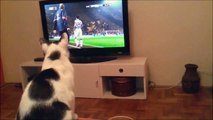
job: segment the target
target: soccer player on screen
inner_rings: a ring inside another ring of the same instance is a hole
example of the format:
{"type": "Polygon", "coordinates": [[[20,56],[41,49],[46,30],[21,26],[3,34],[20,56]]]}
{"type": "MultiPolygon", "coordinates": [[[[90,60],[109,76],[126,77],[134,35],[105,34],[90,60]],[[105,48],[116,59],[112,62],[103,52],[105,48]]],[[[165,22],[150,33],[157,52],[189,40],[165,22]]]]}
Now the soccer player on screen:
{"type": "Polygon", "coordinates": [[[70,28],[68,27],[67,20],[67,13],[66,13],[64,4],[59,4],[59,8],[56,13],[54,17],[53,24],[54,22],[54,28],[53,32],[54,34],[58,33],[60,37],[62,34],[62,33],[66,32],[68,35],[68,39],[69,37],[68,31],[70,28]]]}
{"type": "Polygon", "coordinates": [[[83,47],[82,31],[83,24],[81,20],[80,21],[79,16],[77,16],[74,22],[74,35],[76,46],[76,47],[80,48],[83,47]]]}

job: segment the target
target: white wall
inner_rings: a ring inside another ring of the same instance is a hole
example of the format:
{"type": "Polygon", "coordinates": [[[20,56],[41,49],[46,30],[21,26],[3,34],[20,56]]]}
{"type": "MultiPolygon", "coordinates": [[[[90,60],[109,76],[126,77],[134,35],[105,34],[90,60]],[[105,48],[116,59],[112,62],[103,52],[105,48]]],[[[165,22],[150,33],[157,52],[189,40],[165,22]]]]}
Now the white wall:
{"type": "Polygon", "coordinates": [[[39,6],[38,1],[28,1],[22,0],[24,1],[1,1],[1,53],[2,57],[4,74],[5,80],[7,82],[20,82],[20,78],[19,65],[25,61],[31,60],[34,58],[42,55],[42,52],[38,41],[39,39],[42,35],[42,31],[40,15],[39,6]]]}
{"type": "Polygon", "coordinates": [[[129,7],[129,12],[132,46],[132,52],[134,56],[147,56],[149,59],[150,75],[150,79],[156,82],[157,85],[175,85],[180,81],[185,70],[184,65],[188,63],[193,63],[198,65],[200,67],[198,69],[200,73],[202,85],[208,86],[212,85],[212,1],[137,1],[135,0],[130,2],[129,7]]]}
{"type": "MultiPolygon", "coordinates": [[[[157,1],[129,0],[129,20],[132,56],[147,56],[149,65],[150,75],[150,80],[153,80],[158,85],[175,85],[180,82],[182,76],[185,70],[184,65],[187,63],[193,63],[198,65],[201,78],[201,84],[204,86],[212,86],[212,1],[157,1]]],[[[3,61],[4,75],[7,82],[20,82],[19,65],[24,62],[30,60],[35,57],[42,56],[42,53],[38,41],[42,34],[39,5],[37,1],[26,1],[1,1],[1,52],[3,61]]]]}

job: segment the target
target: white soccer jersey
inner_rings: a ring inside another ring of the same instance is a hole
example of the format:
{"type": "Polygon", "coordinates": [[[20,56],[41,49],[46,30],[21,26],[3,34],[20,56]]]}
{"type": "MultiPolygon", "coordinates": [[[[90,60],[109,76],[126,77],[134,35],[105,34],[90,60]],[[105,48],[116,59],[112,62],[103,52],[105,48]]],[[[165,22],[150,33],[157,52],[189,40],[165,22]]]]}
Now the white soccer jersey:
{"type": "Polygon", "coordinates": [[[74,27],[80,29],[78,28],[82,28],[83,24],[81,20],[77,19],[76,18],[74,25],[74,27]]]}

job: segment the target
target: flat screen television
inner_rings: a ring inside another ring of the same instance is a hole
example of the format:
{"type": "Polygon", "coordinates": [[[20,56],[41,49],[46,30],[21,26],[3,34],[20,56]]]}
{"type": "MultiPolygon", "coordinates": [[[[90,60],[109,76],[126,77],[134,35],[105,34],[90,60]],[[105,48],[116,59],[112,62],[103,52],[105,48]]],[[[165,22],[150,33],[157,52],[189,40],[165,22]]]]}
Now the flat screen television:
{"type": "Polygon", "coordinates": [[[71,54],[71,62],[97,62],[114,59],[115,58],[122,55],[130,56],[130,47],[128,23],[128,9],[127,0],[50,0],[46,1],[39,1],[41,16],[43,32],[44,39],[49,42],[53,42],[59,40],[61,32],[67,32],[69,35],[69,50],[71,54]]]}

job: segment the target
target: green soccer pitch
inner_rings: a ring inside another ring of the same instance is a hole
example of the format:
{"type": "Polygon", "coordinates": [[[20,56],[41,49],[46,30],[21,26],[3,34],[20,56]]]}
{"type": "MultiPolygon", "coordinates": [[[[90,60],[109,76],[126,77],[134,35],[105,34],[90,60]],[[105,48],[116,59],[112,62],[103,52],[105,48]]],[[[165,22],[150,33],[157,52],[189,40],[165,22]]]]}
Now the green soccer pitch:
{"type": "MultiPolygon", "coordinates": [[[[84,36],[83,39],[83,45],[91,48],[103,48],[118,47],[124,47],[124,36],[120,35],[121,36],[98,36],[90,37],[84,36]]],[[[72,37],[69,42],[72,44],[75,44],[74,38],[72,37]]]]}

